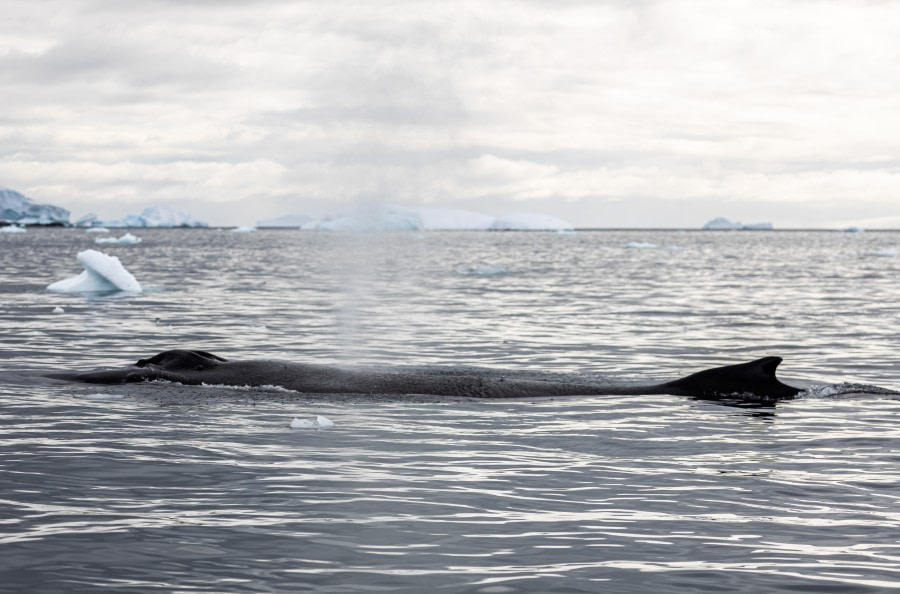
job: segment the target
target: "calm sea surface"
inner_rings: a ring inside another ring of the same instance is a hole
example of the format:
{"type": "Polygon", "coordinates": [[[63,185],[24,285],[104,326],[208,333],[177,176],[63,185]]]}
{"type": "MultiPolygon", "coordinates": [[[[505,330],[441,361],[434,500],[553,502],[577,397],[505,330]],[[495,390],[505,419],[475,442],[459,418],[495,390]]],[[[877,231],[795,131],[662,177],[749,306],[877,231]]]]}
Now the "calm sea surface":
{"type": "Polygon", "coordinates": [[[802,398],[769,408],[741,408],[671,396],[593,397],[492,402],[434,402],[311,397],[269,389],[244,390],[170,385],[85,386],[42,379],[43,372],[122,365],[173,347],[204,349],[230,359],[271,358],[383,368],[485,368],[515,375],[574,379],[655,380],[766,355],[784,356],[780,376],[803,385],[851,382],[900,390],[900,233],[748,232],[413,233],[363,236],[292,231],[138,230],[140,245],[95,246],[96,235],[73,229],[31,229],[25,234],[0,234],[0,591],[7,592],[576,592],[880,592],[900,589],[900,399],[871,390],[842,395],[814,386],[802,398]],[[46,285],[81,272],[74,255],[90,247],[118,257],[145,287],[142,295],[62,295],[45,292],[46,285]],[[335,422],[329,429],[290,429],[291,421],[321,415],[335,422]]]}

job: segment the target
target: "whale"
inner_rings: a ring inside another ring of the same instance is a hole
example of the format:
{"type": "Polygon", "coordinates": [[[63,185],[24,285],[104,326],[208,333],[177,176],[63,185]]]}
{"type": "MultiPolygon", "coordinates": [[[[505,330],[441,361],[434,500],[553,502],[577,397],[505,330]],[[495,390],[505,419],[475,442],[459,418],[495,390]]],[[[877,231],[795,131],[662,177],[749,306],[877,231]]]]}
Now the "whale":
{"type": "Polygon", "coordinates": [[[768,402],[791,399],[801,393],[801,389],[781,382],[775,375],[782,358],[772,355],[748,362],[707,369],[667,382],[652,384],[612,384],[513,379],[486,374],[425,373],[419,372],[386,372],[351,369],[328,365],[269,360],[232,361],[205,351],[176,349],[166,351],[122,367],[79,372],[51,374],[51,378],[95,384],[122,384],[157,381],[174,382],[187,385],[276,386],[302,393],[318,394],[411,395],[489,399],[607,395],[645,395],[664,394],[712,400],[736,400],[768,402]]]}

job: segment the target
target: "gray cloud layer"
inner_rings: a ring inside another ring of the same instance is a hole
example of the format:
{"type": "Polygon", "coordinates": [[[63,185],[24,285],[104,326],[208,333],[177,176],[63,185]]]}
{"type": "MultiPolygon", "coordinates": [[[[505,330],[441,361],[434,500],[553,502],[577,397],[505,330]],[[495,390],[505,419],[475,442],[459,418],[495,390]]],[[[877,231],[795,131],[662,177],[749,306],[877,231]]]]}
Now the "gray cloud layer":
{"type": "Polygon", "coordinates": [[[368,200],[463,207],[498,214],[515,210],[542,210],[593,226],[697,226],[716,215],[794,226],[837,225],[900,226],[900,111],[900,45],[892,28],[900,19],[900,3],[843,1],[495,2],[194,2],[76,0],[61,2],[6,0],[0,24],[0,183],[80,213],[91,209],[110,219],[155,203],[176,203],[217,224],[238,224],[289,212],[320,213],[350,201],[368,200]]]}

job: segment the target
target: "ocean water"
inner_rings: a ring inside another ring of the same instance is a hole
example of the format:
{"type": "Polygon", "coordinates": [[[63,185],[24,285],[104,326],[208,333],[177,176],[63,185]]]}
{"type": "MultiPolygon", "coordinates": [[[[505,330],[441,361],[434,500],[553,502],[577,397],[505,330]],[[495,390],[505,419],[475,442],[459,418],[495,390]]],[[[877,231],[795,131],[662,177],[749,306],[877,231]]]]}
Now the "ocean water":
{"type": "Polygon", "coordinates": [[[900,233],[708,232],[449,233],[352,235],[290,231],[140,230],[137,246],[96,246],[95,236],[76,229],[31,229],[25,234],[0,234],[0,592],[600,592],[882,592],[900,588],[900,399],[874,388],[900,389],[900,233]],[[269,388],[232,389],[167,385],[86,386],[45,379],[45,372],[123,365],[168,348],[204,349],[230,359],[268,358],[392,369],[455,370],[472,367],[524,377],[655,381],[764,355],[782,355],[781,379],[811,387],[801,398],[769,407],[737,407],[673,396],[588,397],[494,401],[460,401],[311,397],[269,388]],[[145,287],[141,295],[62,295],[45,292],[46,285],[81,272],[74,254],[92,247],[118,257],[145,287]],[[323,415],[335,422],[329,429],[290,429],[291,421],[323,415]],[[869,385],[853,393],[821,386],[844,383],[869,385]]]}

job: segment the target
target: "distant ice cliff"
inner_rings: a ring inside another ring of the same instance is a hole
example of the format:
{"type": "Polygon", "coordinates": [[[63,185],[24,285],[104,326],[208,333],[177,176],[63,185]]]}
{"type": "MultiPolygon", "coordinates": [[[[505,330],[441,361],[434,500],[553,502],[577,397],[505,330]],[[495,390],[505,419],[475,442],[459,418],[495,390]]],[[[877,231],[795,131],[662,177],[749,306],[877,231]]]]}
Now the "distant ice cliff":
{"type": "Polygon", "coordinates": [[[136,228],[159,227],[208,227],[208,222],[197,219],[184,210],[165,205],[147,207],[140,215],[130,215],[118,220],[100,220],[92,213],[76,221],[76,226],[89,227],[97,227],[118,228],[129,227],[136,228]]]}
{"type": "Polygon", "coordinates": [[[10,189],[0,188],[0,221],[13,222],[22,225],[67,225],[69,221],[69,211],[52,205],[34,203],[31,199],[20,193],[10,189]]]}

